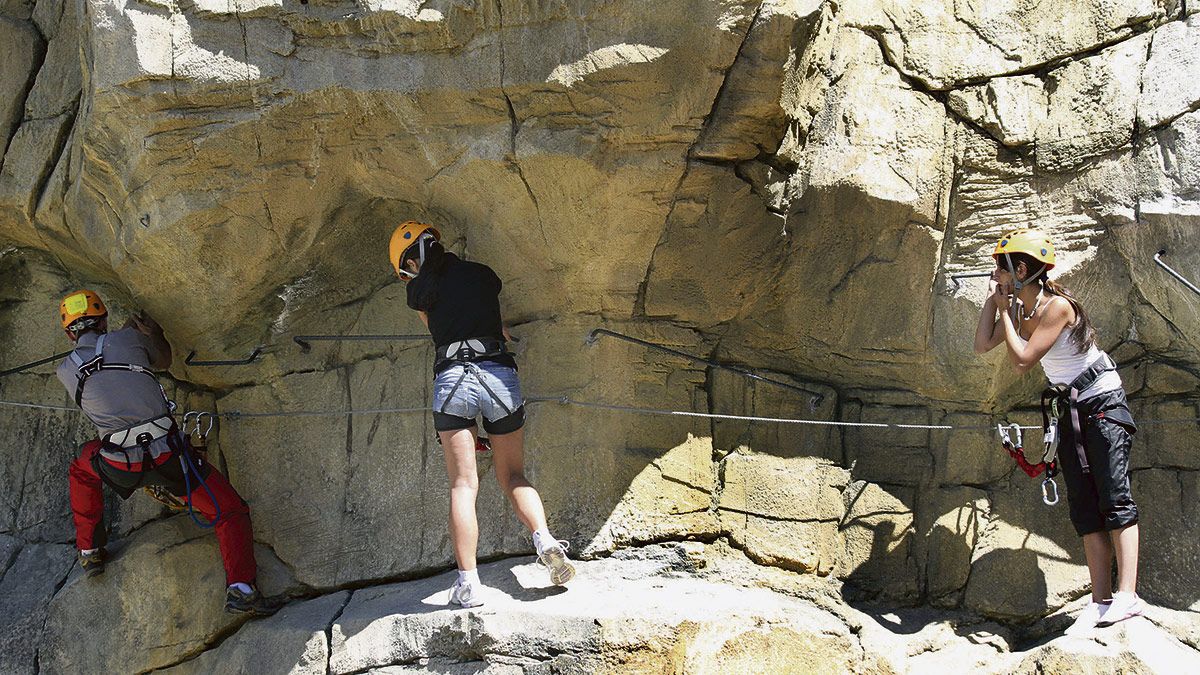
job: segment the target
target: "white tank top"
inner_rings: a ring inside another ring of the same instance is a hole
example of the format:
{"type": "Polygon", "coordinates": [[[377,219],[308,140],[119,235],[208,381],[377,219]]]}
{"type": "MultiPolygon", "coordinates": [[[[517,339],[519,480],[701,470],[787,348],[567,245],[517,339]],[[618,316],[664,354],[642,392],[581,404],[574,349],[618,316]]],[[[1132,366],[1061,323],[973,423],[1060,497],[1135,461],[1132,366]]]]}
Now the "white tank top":
{"type": "MultiPolygon", "coordinates": [[[[1104,353],[1093,343],[1086,352],[1080,352],[1070,341],[1072,327],[1068,326],[1062,330],[1058,338],[1049,350],[1042,358],[1040,363],[1048,380],[1055,385],[1068,385],[1104,353]]],[[[1096,379],[1093,384],[1079,394],[1079,400],[1122,388],[1122,382],[1116,370],[1105,372],[1096,379]]],[[[1028,344],[1026,340],[1019,338],[1023,344],[1028,344]]]]}

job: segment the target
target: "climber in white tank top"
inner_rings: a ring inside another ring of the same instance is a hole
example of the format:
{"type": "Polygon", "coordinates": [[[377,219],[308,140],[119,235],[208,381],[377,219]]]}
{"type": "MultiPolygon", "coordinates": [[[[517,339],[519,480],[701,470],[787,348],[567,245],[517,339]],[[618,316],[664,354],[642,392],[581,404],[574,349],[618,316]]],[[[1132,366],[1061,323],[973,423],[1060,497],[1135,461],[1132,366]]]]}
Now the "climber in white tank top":
{"type": "Polygon", "coordinates": [[[1066,632],[1080,634],[1142,614],[1145,604],[1135,593],[1138,557],[1138,512],[1130,491],[1129,456],[1135,426],[1115,364],[1097,345],[1095,332],[1078,298],[1047,276],[1055,264],[1054,246],[1045,235],[1034,230],[1018,230],[1003,236],[993,253],[996,265],[990,284],[991,293],[983,305],[974,342],[975,352],[983,354],[1004,343],[1008,359],[1018,372],[1024,374],[1040,363],[1052,386],[1043,393],[1043,412],[1064,409],[1066,413],[1049,415],[1048,440],[1058,433],[1057,454],[1050,442],[1045,466],[1060,468],[1066,483],[1072,524],[1082,538],[1092,584],[1092,600],[1066,632]],[[1115,556],[1118,570],[1117,590],[1112,593],[1111,568],[1115,556]]]}
{"type": "MultiPolygon", "coordinates": [[[[1105,354],[1092,342],[1084,352],[1071,343],[1072,330],[1077,326],[1071,325],[1059,332],[1059,336],[1040,360],[1041,365],[1049,382],[1056,385],[1068,385],[1105,354]]],[[[1123,385],[1119,375],[1115,370],[1109,370],[1100,375],[1093,383],[1079,394],[1078,399],[1083,400],[1100,394],[1122,389],[1123,385]]],[[[1021,344],[1027,346],[1029,341],[1018,334],[1021,344]]]]}

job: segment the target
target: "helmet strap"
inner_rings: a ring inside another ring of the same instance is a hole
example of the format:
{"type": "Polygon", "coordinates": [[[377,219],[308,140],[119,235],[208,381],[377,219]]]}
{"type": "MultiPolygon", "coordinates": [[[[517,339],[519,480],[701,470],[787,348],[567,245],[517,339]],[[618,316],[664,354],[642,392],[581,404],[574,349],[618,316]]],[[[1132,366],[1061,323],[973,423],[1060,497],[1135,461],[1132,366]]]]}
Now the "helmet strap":
{"type": "MultiPolygon", "coordinates": [[[[420,235],[415,243],[411,245],[417,247],[417,260],[419,270],[424,264],[426,259],[427,247],[429,241],[436,241],[436,238],[431,234],[427,232],[420,235]]],[[[416,278],[417,274],[410,271],[401,266],[399,271],[400,275],[408,279],[416,278]]],[[[406,253],[401,255],[402,264],[407,255],[407,250],[406,253]]]]}
{"type": "Polygon", "coordinates": [[[1024,281],[1018,278],[1010,253],[1004,253],[1006,263],[1012,277],[1013,289],[1013,302],[1010,303],[1010,311],[1015,325],[1019,329],[1021,313],[1017,306],[1018,304],[1017,299],[1022,289],[1034,279],[1038,278],[1046,268],[1044,264],[1035,272],[1027,277],[1024,281]]]}

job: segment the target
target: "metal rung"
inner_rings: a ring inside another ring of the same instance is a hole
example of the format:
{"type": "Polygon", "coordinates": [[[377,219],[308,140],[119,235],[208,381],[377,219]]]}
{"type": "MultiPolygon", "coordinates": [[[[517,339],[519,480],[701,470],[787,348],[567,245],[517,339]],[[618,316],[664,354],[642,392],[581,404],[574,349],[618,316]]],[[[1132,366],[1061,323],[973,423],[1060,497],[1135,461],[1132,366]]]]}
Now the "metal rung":
{"type": "Polygon", "coordinates": [[[65,358],[71,354],[71,351],[67,351],[20,366],[5,370],[0,372],[0,377],[18,373],[35,367],[47,363],[65,358]]]}
{"type": "Polygon", "coordinates": [[[1195,293],[1200,295],[1200,289],[1160,259],[1167,254],[1166,249],[1161,249],[1154,255],[1154,262],[1157,264],[1195,293]]]}
{"type": "Polygon", "coordinates": [[[953,274],[949,277],[953,283],[956,289],[960,287],[962,279],[971,278],[991,277],[993,273],[992,271],[988,271],[984,272],[973,272],[953,274]]]}
{"type": "Polygon", "coordinates": [[[260,345],[253,350],[248,358],[237,360],[193,360],[197,353],[193,350],[185,360],[185,364],[191,366],[231,366],[246,365],[255,361],[264,351],[264,345],[260,345]]]}
{"type": "Polygon", "coordinates": [[[311,348],[310,342],[315,341],[416,341],[423,340],[427,341],[431,339],[429,335],[409,335],[368,334],[364,335],[298,335],[291,338],[299,346],[302,352],[309,352],[311,348]]]}

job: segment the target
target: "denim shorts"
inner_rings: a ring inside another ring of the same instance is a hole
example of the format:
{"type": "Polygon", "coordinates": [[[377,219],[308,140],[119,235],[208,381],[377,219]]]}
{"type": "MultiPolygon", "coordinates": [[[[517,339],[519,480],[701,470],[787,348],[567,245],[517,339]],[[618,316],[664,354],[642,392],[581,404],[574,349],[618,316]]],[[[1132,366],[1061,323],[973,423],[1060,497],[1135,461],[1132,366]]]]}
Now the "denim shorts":
{"type": "Polygon", "coordinates": [[[493,422],[511,415],[524,404],[516,368],[489,361],[476,362],[455,363],[438,374],[434,379],[432,408],[434,412],[469,419],[482,415],[486,421],[493,422]]]}

